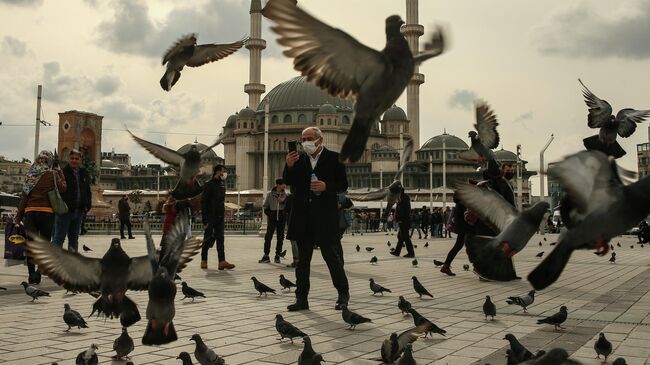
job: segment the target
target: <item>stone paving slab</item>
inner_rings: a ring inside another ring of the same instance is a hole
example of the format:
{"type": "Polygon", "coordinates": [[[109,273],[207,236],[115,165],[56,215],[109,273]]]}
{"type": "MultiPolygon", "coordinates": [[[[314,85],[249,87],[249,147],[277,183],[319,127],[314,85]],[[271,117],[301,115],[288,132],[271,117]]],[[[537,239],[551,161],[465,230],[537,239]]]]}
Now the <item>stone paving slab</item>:
{"type": "MultiPolygon", "coordinates": [[[[309,312],[286,313],[286,305],[292,303],[293,293],[284,292],[259,298],[249,279],[253,276],[279,290],[278,277],[281,273],[294,280],[293,270],[284,267],[290,258],[281,264],[258,264],[263,240],[256,236],[226,236],[227,258],[238,266],[230,272],[214,270],[216,251],[210,251],[210,270],[201,270],[196,259],[180,274],[185,281],[208,296],[193,302],[177,299],[175,325],[180,340],[164,346],[152,347],[139,345],[146,324],[143,320],[128,329],[137,345],[132,357],[135,364],[180,364],[176,357],[180,351],[193,352],[194,346],[188,337],[199,332],[208,345],[226,358],[228,364],[295,364],[302,347],[301,340],[280,342],[274,327],[274,316],[279,313],[311,336],[314,347],[330,362],[341,364],[378,364],[380,343],[392,333],[413,327],[412,317],[401,315],[396,305],[398,295],[404,295],[420,313],[448,331],[447,335],[418,340],[414,345],[414,356],[419,364],[505,364],[506,333],[513,333],[533,351],[560,345],[585,364],[601,364],[594,357],[593,344],[599,333],[604,332],[614,345],[613,357],[624,356],[629,364],[650,364],[650,274],[650,246],[633,245],[634,237],[620,237],[616,265],[587,251],[577,252],[556,284],[538,294],[528,313],[504,302],[508,296],[526,293],[531,287],[525,280],[507,283],[481,282],[470,272],[462,271],[462,265],[469,262],[462,251],[453,264],[457,277],[444,277],[432,263],[433,259],[443,260],[453,241],[449,239],[415,240],[419,266],[413,268],[410,260],[388,255],[387,241],[394,245],[397,236],[369,232],[363,235],[346,235],[343,242],[351,295],[351,309],[372,319],[373,323],[360,325],[355,331],[347,330],[339,312],[333,310],[336,294],[321,256],[314,255],[309,312]],[[570,309],[564,332],[536,324],[537,319],[555,313],[562,304],[570,309]],[[496,321],[486,321],[481,311],[485,295],[490,295],[498,307],[496,321]],[[411,287],[413,274],[435,295],[433,299],[419,299],[411,287]],[[372,297],[367,283],[370,277],[394,292],[372,297]],[[376,248],[372,253],[354,251],[355,244],[376,248]],[[378,265],[369,265],[369,258],[375,255],[380,259],[378,265]]],[[[100,364],[122,364],[111,360],[113,340],[120,334],[119,321],[88,318],[90,328],[64,333],[63,304],[67,303],[84,315],[89,314],[94,298],[86,294],[68,295],[45,276],[40,287],[51,292],[51,297],[31,302],[18,284],[25,279],[25,268],[21,266],[0,267],[0,285],[9,288],[0,294],[0,364],[73,364],[77,354],[93,342],[99,345],[100,364]]],[[[541,260],[534,256],[540,251],[551,252],[556,235],[547,235],[547,241],[535,235],[526,249],[514,257],[518,274],[524,278],[541,260]]],[[[84,236],[81,241],[94,249],[87,256],[101,257],[110,242],[110,236],[84,236]]],[[[124,242],[125,250],[132,256],[145,255],[144,238],[124,242]]],[[[129,292],[144,316],[147,300],[146,292],[129,292]]]]}

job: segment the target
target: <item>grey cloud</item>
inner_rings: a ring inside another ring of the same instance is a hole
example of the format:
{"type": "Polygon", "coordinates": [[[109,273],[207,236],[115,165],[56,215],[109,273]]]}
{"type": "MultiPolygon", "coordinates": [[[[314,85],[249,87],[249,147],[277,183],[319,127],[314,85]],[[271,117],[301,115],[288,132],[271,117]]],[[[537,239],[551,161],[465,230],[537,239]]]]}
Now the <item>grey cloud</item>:
{"type": "Polygon", "coordinates": [[[18,57],[22,57],[26,55],[28,51],[27,44],[14,37],[6,35],[2,40],[2,44],[0,46],[0,52],[8,54],[18,57]]]}
{"type": "Polygon", "coordinates": [[[530,120],[534,117],[534,113],[532,111],[528,111],[528,112],[522,114],[514,118],[513,122],[517,123],[520,122],[524,122],[530,120]]]}
{"type": "Polygon", "coordinates": [[[49,62],[43,64],[43,84],[44,88],[43,95],[44,99],[56,102],[61,102],[73,98],[80,98],[87,97],[87,93],[91,88],[91,82],[84,76],[73,76],[61,72],[61,65],[57,62],[49,62]]]}
{"type": "Polygon", "coordinates": [[[453,94],[450,97],[448,101],[448,105],[453,108],[457,108],[466,110],[470,110],[473,108],[474,102],[478,97],[475,91],[468,90],[462,89],[464,90],[455,90],[453,94]]]}
{"type": "Polygon", "coordinates": [[[249,31],[249,4],[244,1],[236,1],[212,0],[202,7],[192,8],[186,6],[174,8],[163,22],[159,25],[150,18],[147,3],[125,0],[114,0],[113,5],[115,12],[113,19],[102,22],[97,28],[99,36],[98,44],[114,52],[158,58],[182,35],[195,32],[199,34],[199,43],[223,43],[235,41],[247,35],[249,31]]]}
{"type": "Polygon", "coordinates": [[[121,85],[121,82],[119,78],[111,75],[107,75],[99,78],[95,81],[95,90],[98,91],[101,95],[106,96],[111,95],[117,91],[121,85]]]}
{"type": "Polygon", "coordinates": [[[118,122],[120,125],[126,122],[138,122],[143,120],[145,114],[139,106],[131,104],[123,100],[110,100],[102,103],[98,108],[98,112],[106,118],[104,119],[114,122],[118,122]]]}
{"type": "Polygon", "coordinates": [[[17,6],[25,7],[40,6],[43,2],[43,0],[0,0],[0,4],[12,5],[17,6]]]}
{"type": "Polygon", "coordinates": [[[558,55],[576,58],[603,58],[614,57],[628,59],[645,59],[650,57],[650,42],[646,39],[650,31],[650,2],[646,1],[634,2],[621,2],[621,15],[611,16],[596,13],[590,3],[583,1],[567,9],[561,10],[548,19],[544,23],[533,29],[533,41],[540,53],[551,55],[558,55]]]}

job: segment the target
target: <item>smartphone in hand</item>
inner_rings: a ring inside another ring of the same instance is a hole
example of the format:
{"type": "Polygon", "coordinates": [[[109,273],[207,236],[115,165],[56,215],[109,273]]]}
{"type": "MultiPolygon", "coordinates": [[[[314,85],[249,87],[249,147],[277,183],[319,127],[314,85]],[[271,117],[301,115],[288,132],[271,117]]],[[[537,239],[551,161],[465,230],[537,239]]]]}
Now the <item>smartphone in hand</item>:
{"type": "Polygon", "coordinates": [[[288,148],[289,152],[296,152],[297,150],[297,141],[288,141],[288,148]]]}

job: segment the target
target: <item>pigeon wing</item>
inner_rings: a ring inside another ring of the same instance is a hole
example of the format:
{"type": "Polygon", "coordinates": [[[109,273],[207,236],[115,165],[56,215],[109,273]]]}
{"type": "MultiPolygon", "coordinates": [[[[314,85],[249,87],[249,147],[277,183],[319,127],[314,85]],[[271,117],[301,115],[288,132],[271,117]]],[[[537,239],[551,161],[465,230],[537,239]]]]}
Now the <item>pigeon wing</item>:
{"type": "Polygon", "coordinates": [[[487,149],[493,149],[498,146],[500,139],[497,130],[498,123],[495,113],[485,101],[478,101],[475,107],[476,117],[476,124],[474,124],[479,136],[481,142],[487,149]]]}
{"type": "Polygon", "coordinates": [[[237,119],[233,118],[227,122],[223,129],[222,133],[220,133],[217,139],[211,145],[204,149],[200,151],[201,156],[202,155],[207,151],[211,149],[221,143],[225,139],[230,137],[235,134],[234,133],[235,128],[236,124],[236,120],[237,119]]]}
{"type": "Polygon", "coordinates": [[[507,226],[518,216],[517,210],[502,197],[490,189],[481,188],[470,184],[460,183],[456,185],[455,191],[459,199],[464,206],[475,214],[492,228],[496,229],[497,232],[501,232],[507,226]]]}
{"type": "Polygon", "coordinates": [[[155,245],[151,233],[149,223],[146,217],[143,222],[143,227],[144,231],[147,250],[147,256],[151,265],[152,273],[157,271],[158,267],[158,261],[157,256],[155,250],[155,245]]]}
{"type": "Polygon", "coordinates": [[[577,79],[583,87],[583,94],[586,104],[589,108],[588,121],[588,126],[592,128],[599,128],[604,126],[611,121],[612,107],[608,102],[599,98],[588,89],[580,79],[577,79]]]}
{"type": "Polygon", "coordinates": [[[376,201],[385,199],[388,194],[388,189],[385,188],[365,193],[359,193],[349,194],[350,199],[360,201],[376,201]]]}
{"type": "Polygon", "coordinates": [[[209,44],[199,45],[195,47],[192,57],[185,63],[190,67],[196,67],[222,59],[234,53],[241,48],[242,48],[247,39],[243,39],[229,44],[209,44]]]}
{"type": "Polygon", "coordinates": [[[650,115],[650,110],[636,110],[629,108],[620,110],[617,114],[616,119],[619,123],[617,131],[618,135],[622,137],[626,138],[630,136],[635,132],[636,128],[636,124],[645,121],[650,115]]]}
{"type": "Polygon", "coordinates": [[[405,349],[406,345],[415,342],[419,336],[426,330],[425,326],[418,326],[409,329],[405,331],[398,335],[397,339],[398,345],[398,352],[401,353],[405,349]]]}
{"type": "Polygon", "coordinates": [[[168,62],[175,56],[183,52],[184,48],[188,46],[196,45],[197,35],[198,34],[192,33],[182,37],[178,40],[167,50],[163,56],[162,64],[164,65],[168,62]]]}
{"type": "Polygon", "coordinates": [[[39,270],[48,276],[58,284],[69,290],[88,292],[100,289],[101,275],[102,271],[101,266],[101,260],[96,258],[88,258],[76,252],[70,252],[52,244],[48,241],[43,240],[37,235],[29,235],[35,238],[26,242],[29,255],[39,267],[39,270]]]}
{"type": "Polygon", "coordinates": [[[471,161],[475,162],[479,160],[481,156],[478,154],[474,148],[470,147],[469,149],[461,152],[458,155],[459,158],[464,160],[471,161]]]}
{"type": "Polygon", "coordinates": [[[334,96],[345,98],[358,94],[363,82],[371,75],[380,75],[385,73],[388,62],[383,54],[362,44],[346,33],[330,26],[320,21],[296,6],[295,2],[290,0],[270,0],[262,11],[263,15],[277,23],[271,29],[279,35],[278,43],[289,48],[283,55],[294,59],[294,68],[299,71],[318,86],[334,96]]]}
{"type": "Polygon", "coordinates": [[[413,140],[409,139],[407,143],[404,147],[404,149],[402,153],[402,157],[400,163],[400,167],[395,176],[393,180],[395,181],[399,179],[400,176],[404,170],[408,162],[410,161],[414,146],[413,140]]]}
{"type": "Polygon", "coordinates": [[[136,136],[131,132],[127,128],[127,131],[132,137],[140,146],[144,148],[154,156],[159,159],[168,164],[176,166],[181,166],[184,159],[182,155],[175,151],[163,146],[147,141],[136,136]]]}
{"type": "Polygon", "coordinates": [[[417,65],[428,59],[441,55],[445,51],[446,47],[446,41],[443,29],[439,26],[437,26],[434,31],[431,35],[430,39],[425,45],[424,50],[420,52],[417,56],[414,56],[414,61],[417,65]]]}

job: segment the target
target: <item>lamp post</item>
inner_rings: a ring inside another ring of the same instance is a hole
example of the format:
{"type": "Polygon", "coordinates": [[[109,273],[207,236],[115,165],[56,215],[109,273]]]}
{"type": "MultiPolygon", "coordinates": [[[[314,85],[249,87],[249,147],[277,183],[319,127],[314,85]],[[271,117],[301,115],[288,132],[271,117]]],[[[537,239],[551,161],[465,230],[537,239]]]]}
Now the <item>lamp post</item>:
{"type": "Polygon", "coordinates": [[[429,157],[429,182],[430,187],[429,191],[430,207],[430,211],[433,212],[433,182],[432,155],[430,152],[429,157]]]}
{"type": "Polygon", "coordinates": [[[42,85],[38,85],[37,90],[37,105],[36,116],[35,133],[34,156],[34,162],[36,162],[38,155],[39,151],[38,150],[39,146],[40,128],[41,120],[40,122],[41,109],[42,87],[42,85]]]}
{"type": "MultiPolygon", "coordinates": [[[[443,212],[445,211],[447,206],[446,203],[447,198],[446,197],[446,136],[445,138],[446,133],[446,131],[443,135],[442,142],[442,151],[443,155],[442,160],[442,174],[443,186],[442,198],[443,212]]],[[[445,223],[447,222],[443,222],[443,224],[445,223]]]]}
{"type": "Polygon", "coordinates": [[[517,165],[517,206],[520,212],[521,211],[523,210],[522,204],[523,205],[522,179],[521,153],[521,146],[519,143],[516,147],[517,165]]]}
{"type": "Polygon", "coordinates": [[[539,170],[540,178],[540,200],[543,201],[545,200],[544,185],[544,176],[545,172],[544,163],[544,154],[546,150],[554,139],[554,135],[552,133],[548,141],[545,145],[540,152],[540,166],[539,170]]]}
{"type": "MultiPolygon", "coordinates": [[[[262,201],[263,203],[266,199],[268,187],[268,163],[269,125],[269,110],[270,100],[268,97],[264,109],[264,145],[263,168],[262,201]]],[[[260,228],[259,235],[263,235],[266,230],[266,221],[265,214],[261,214],[261,224],[260,228]]]]}
{"type": "MultiPolygon", "coordinates": [[[[379,174],[380,178],[379,185],[380,190],[383,189],[383,168],[380,168],[379,174]]],[[[381,219],[383,211],[383,200],[380,200],[380,210],[379,215],[380,219],[381,219]]]]}

